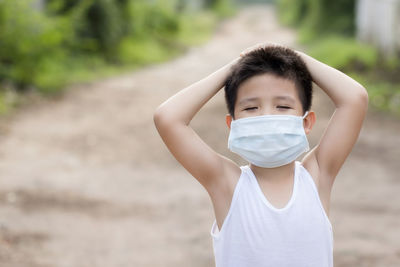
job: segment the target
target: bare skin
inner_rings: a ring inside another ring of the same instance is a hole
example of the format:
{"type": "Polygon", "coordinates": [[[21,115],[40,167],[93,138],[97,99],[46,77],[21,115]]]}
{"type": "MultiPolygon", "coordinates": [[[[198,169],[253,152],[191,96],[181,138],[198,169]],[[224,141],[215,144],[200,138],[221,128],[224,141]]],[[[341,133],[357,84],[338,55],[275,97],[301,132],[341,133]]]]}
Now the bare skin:
{"type": "MultiPolygon", "coordinates": [[[[154,120],[160,135],[170,151],[179,162],[199,181],[209,194],[212,201],[218,227],[220,230],[228,212],[236,184],[240,176],[240,168],[236,163],[218,154],[212,149],[194,132],[189,123],[202,106],[219,91],[230,72],[230,67],[237,62],[237,58],[232,61],[207,77],[182,90],[163,103],[156,111],[154,115],[154,120]]],[[[318,144],[304,157],[302,164],[309,172],[316,183],[325,210],[328,215],[331,190],[336,176],[355,143],[359,134],[367,110],[368,98],[366,90],[358,83],[343,73],[320,62],[303,53],[296,51],[306,63],[314,81],[331,99],[335,106],[335,110],[327,127],[318,144]],[[337,140],[341,140],[341,145],[337,146],[337,140]]],[[[293,83],[268,75],[253,77],[241,85],[235,105],[235,118],[271,114],[291,114],[300,116],[304,114],[293,83]],[[239,105],[244,98],[255,98],[250,109],[241,109],[239,105]],[[277,98],[287,101],[283,104],[291,107],[289,109],[280,107],[283,103],[277,102],[277,98]],[[267,90],[262,90],[263,86],[272,86],[267,90]]],[[[273,169],[251,166],[263,191],[276,207],[284,206],[290,197],[293,184],[293,163],[273,169]]],[[[315,114],[311,111],[304,121],[305,132],[309,134],[315,121],[315,114]]],[[[245,50],[240,56],[245,54],[258,46],[245,50]]],[[[231,119],[228,115],[227,122],[229,127],[231,119]]]]}

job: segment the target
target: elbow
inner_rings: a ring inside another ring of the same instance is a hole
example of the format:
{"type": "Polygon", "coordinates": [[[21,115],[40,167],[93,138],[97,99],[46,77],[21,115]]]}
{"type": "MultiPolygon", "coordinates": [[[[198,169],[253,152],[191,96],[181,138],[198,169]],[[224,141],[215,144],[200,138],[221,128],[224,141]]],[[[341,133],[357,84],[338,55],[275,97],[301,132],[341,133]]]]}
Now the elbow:
{"type": "Polygon", "coordinates": [[[369,98],[367,90],[363,87],[361,86],[359,90],[358,98],[358,102],[359,101],[361,105],[365,106],[366,109],[368,106],[369,98]]]}
{"type": "Polygon", "coordinates": [[[335,106],[338,108],[342,108],[342,107],[360,110],[364,110],[366,111],[368,107],[368,103],[369,99],[367,90],[362,86],[360,85],[356,87],[351,89],[348,94],[344,96],[344,97],[340,103],[335,106]]]}
{"type": "Polygon", "coordinates": [[[348,104],[353,107],[360,111],[366,112],[368,108],[368,106],[369,98],[367,90],[362,86],[360,85],[355,92],[355,93],[352,98],[352,99],[348,104]]]}
{"type": "Polygon", "coordinates": [[[153,121],[159,133],[163,132],[170,127],[176,123],[176,118],[174,118],[173,114],[170,114],[162,105],[158,107],[153,114],[153,121]]]}
{"type": "Polygon", "coordinates": [[[360,84],[355,87],[356,88],[351,89],[351,94],[348,95],[348,98],[349,104],[353,104],[368,105],[368,93],[366,89],[361,85],[360,84]]]}
{"type": "Polygon", "coordinates": [[[156,127],[158,129],[164,124],[165,124],[166,119],[161,108],[162,107],[158,107],[153,114],[153,120],[156,127]]]}

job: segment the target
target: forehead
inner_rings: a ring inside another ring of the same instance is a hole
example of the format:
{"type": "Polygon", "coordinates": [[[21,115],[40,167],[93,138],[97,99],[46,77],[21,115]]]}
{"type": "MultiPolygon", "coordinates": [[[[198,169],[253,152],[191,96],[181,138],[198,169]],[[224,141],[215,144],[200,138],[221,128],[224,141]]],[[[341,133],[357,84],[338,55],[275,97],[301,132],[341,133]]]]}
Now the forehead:
{"type": "Polygon", "coordinates": [[[246,80],[239,86],[237,94],[236,104],[242,103],[248,99],[252,99],[256,98],[265,100],[280,99],[284,100],[285,99],[299,103],[300,101],[296,87],[294,82],[290,80],[283,78],[277,76],[272,74],[267,73],[254,76],[246,80]]]}

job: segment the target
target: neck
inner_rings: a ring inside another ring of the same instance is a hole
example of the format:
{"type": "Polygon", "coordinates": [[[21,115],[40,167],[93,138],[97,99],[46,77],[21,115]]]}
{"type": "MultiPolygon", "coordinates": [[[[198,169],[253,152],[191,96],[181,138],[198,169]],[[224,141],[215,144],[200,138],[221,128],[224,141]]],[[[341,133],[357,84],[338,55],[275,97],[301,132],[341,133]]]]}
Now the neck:
{"type": "Polygon", "coordinates": [[[273,168],[265,168],[256,166],[250,163],[250,167],[253,172],[258,179],[263,180],[274,183],[277,182],[283,182],[289,180],[287,179],[291,179],[294,175],[295,162],[293,160],[293,162],[279,167],[273,168]]]}

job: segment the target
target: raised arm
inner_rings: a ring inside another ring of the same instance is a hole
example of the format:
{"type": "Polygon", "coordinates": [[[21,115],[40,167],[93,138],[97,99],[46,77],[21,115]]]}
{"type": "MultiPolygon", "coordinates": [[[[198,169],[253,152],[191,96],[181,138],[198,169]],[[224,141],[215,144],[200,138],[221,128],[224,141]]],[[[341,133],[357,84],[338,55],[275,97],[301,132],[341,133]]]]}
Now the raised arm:
{"type": "Polygon", "coordinates": [[[368,105],[368,95],[364,87],[350,77],[339,71],[301,52],[296,51],[302,58],[305,62],[312,76],[313,81],[328,95],[333,102],[336,108],[325,131],[318,144],[304,159],[304,164],[309,165],[311,169],[318,168],[318,175],[320,179],[321,186],[327,191],[331,188],[335,178],[345,160],[351,151],[359,135],[368,105]]]}
{"type": "Polygon", "coordinates": [[[163,140],[172,154],[208,191],[224,177],[227,169],[233,169],[237,166],[232,162],[214,151],[205,143],[200,138],[189,125],[190,122],[194,116],[206,102],[216,94],[224,85],[224,83],[230,72],[231,66],[236,63],[239,58],[237,58],[221,68],[203,79],[180,91],[162,104],[158,108],[154,114],[154,121],[158,131],[163,140]]]}

